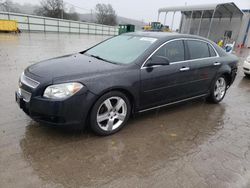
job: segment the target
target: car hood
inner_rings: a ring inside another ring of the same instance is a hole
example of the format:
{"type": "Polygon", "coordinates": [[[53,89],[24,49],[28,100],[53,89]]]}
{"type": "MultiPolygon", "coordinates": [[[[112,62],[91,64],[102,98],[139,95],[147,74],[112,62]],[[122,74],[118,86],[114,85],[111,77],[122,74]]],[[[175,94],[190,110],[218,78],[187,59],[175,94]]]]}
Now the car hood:
{"type": "Polygon", "coordinates": [[[27,69],[27,71],[37,77],[44,78],[52,80],[57,78],[66,77],[70,77],[76,75],[80,76],[81,75],[93,75],[93,74],[109,72],[114,69],[120,68],[123,66],[119,65],[110,63],[82,54],[78,53],[80,54],[75,54],[64,56],[59,57],[43,61],[30,66],[27,69]]]}

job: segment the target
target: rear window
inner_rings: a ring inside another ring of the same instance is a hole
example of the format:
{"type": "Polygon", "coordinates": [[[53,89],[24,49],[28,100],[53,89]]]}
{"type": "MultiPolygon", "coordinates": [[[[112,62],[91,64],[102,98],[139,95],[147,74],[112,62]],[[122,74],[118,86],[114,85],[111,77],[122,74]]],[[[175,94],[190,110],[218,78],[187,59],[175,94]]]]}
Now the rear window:
{"type": "Polygon", "coordinates": [[[188,40],[187,42],[189,50],[190,58],[191,59],[196,59],[210,57],[210,54],[209,49],[207,43],[200,41],[192,40],[188,40]]]}
{"type": "Polygon", "coordinates": [[[215,51],[209,43],[208,45],[211,58],[212,57],[216,56],[217,55],[215,51]]]}

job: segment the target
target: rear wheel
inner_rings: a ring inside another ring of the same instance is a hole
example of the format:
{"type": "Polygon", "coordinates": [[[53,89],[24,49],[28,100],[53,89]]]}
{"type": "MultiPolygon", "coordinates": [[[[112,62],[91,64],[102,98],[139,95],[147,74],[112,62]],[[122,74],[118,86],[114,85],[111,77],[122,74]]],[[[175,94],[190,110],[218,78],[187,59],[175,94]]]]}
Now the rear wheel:
{"type": "Polygon", "coordinates": [[[206,99],[209,99],[207,100],[213,103],[218,103],[222,101],[225,96],[227,88],[227,83],[226,78],[222,75],[218,77],[214,83],[212,87],[210,92],[210,96],[206,99]]]}
{"type": "Polygon", "coordinates": [[[124,126],[128,119],[130,115],[131,110],[131,106],[129,101],[127,97],[122,93],[117,91],[113,91],[103,95],[103,96],[99,98],[93,107],[91,113],[90,118],[91,122],[91,129],[96,133],[100,135],[109,135],[114,133],[118,131],[124,126]]]}

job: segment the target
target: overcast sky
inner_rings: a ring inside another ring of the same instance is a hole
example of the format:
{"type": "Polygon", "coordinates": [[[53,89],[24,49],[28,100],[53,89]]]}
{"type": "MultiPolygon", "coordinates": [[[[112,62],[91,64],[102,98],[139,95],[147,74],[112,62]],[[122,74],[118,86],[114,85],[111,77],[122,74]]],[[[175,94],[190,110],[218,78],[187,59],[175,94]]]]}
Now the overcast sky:
{"type": "MultiPolygon", "coordinates": [[[[121,16],[134,19],[146,21],[144,22],[155,21],[157,20],[157,12],[159,8],[173,6],[181,6],[186,4],[189,5],[206,4],[227,2],[229,1],[223,0],[198,0],[200,1],[194,0],[153,0],[149,1],[143,0],[64,0],[64,2],[70,6],[69,3],[82,8],[87,9],[86,11],[82,9],[76,8],[76,12],[86,13],[87,10],[94,9],[95,5],[98,3],[110,3],[113,7],[118,15],[121,16]]],[[[232,0],[239,8],[244,9],[250,9],[250,0],[232,0]]],[[[40,0],[13,0],[13,2],[24,3],[26,3],[39,4],[40,0]]]]}

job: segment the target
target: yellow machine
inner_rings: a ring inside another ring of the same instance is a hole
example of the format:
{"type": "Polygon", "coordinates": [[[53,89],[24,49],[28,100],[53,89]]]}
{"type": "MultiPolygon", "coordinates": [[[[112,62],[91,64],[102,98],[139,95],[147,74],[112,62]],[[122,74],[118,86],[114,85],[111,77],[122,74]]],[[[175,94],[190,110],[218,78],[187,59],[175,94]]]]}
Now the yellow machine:
{"type": "Polygon", "coordinates": [[[169,27],[167,26],[165,26],[159,22],[151,22],[150,24],[143,27],[143,30],[146,31],[150,31],[165,32],[170,32],[169,27]]]}
{"type": "Polygon", "coordinates": [[[148,31],[152,30],[151,29],[151,25],[147,25],[143,27],[143,30],[148,31]]]}
{"type": "Polygon", "coordinates": [[[16,32],[20,31],[18,29],[18,25],[16,21],[12,20],[0,20],[0,31],[11,32],[16,32]]]}

